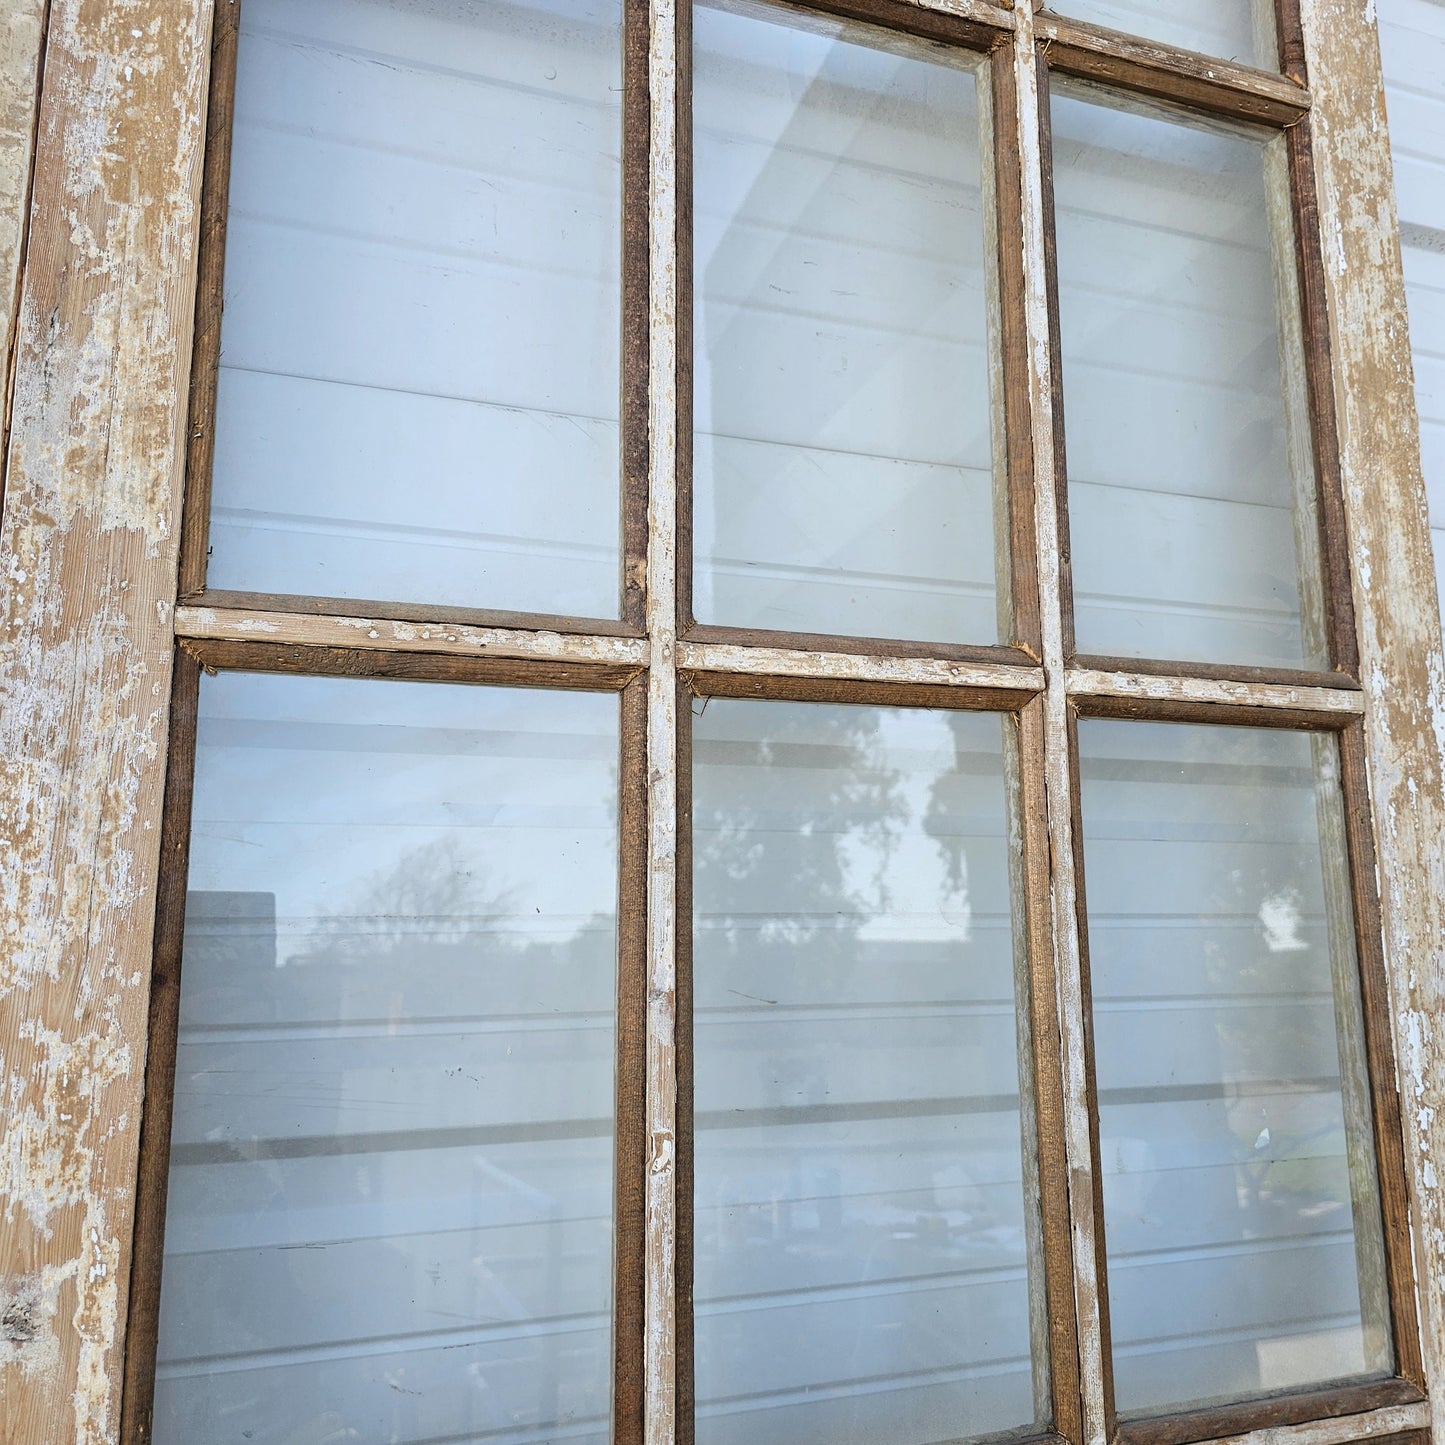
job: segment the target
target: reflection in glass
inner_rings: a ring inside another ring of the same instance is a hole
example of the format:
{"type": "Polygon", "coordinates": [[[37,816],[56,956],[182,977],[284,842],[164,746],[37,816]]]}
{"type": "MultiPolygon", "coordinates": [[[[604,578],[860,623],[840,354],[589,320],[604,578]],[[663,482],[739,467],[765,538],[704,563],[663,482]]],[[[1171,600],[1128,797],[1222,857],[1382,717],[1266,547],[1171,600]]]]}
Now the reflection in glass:
{"type": "Polygon", "coordinates": [[[211,587],[615,617],[618,603],[620,0],[306,0],[247,0],[242,8],[208,583],[211,587]]]}
{"type": "Polygon", "coordinates": [[[203,680],[153,1437],[157,1444],[562,1439],[606,1445],[610,1411],[616,699],[579,694],[229,674],[203,680]]]}
{"type": "Polygon", "coordinates": [[[699,6],[694,15],[695,611],[702,622],[783,630],[993,643],[1000,631],[993,522],[990,385],[976,58],[959,54],[957,66],[874,47],[873,34],[783,11],[734,13],[699,6]]]}
{"type": "Polygon", "coordinates": [[[1335,739],[1328,734],[1086,720],[1079,727],[1088,922],[1115,1383],[1120,1411],[1150,1411],[1391,1370],[1382,1247],[1335,739]]]}
{"type": "Polygon", "coordinates": [[[1272,246],[1270,208],[1286,198],[1279,142],[1085,102],[1057,83],[1052,103],[1059,290],[1076,633],[1080,653],[1262,665],[1327,666],[1319,620],[1313,479],[1291,246],[1272,246]]]}
{"type": "Polygon", "coordinates": [[[713,699],[695,722],[695,1302],[699,1445],[809,1445],[862,1439],[924,1445],[1048,1420],[1047,1403],[1036,1409],[1030,1351],[1029,1222],[1024,1198],[1003,743],[998,716],[713,699]]]}
{"type": "Polygon", "coordinates": [[[1278,42],[1274,10],[1276,0],[1053,0],[1050,8],[1077,19],[1223,59],[1267,69],[1278,69],[1278,42]]]}

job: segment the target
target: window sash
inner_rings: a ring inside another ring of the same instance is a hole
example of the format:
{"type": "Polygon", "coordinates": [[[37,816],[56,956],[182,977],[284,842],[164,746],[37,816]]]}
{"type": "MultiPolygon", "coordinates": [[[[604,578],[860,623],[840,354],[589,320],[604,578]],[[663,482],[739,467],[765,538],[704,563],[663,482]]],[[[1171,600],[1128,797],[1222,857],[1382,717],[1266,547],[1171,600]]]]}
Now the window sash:
{"type": "MultiPolygon", "coordinates": [[[[1005,523],[1013,555],[1015,645],[982,647],[696,626],[691,620],[691,308],[689,10],[668,0],[626,0],[624,47],[622,622],[207,592],[204,581],[237,5],[218,6],[207,151],[184,527],[171,776],[183,787],[196,667],[233,667],[621,689],[631,814],[624,808],[624,936],[630,1029],[620,1047],[631,1103],[619,1102],[618,1158],[634,1161],[625,1215],[619,1182],[615,1439],[690,1442],[691,981],[688,931],[689,707],[692,696],[750,696],[1011,710],[1019,722],[1035,1075],[1056,1436],[1097,1445],[1113,1437],[1167,1445],[1423,1401],[1409,1256],[1404,1166],[1364,774],[1366,744],[1336,439],[1333,375],[1307,91],[1298,15],[1281,17],[1282,78],[979,0],[913,7],[896,0],[846,0],[809,7],[989,55],[1002,326],[1001,373],[1009,483],[1005,523]],[[1076,717],[1083,715],[1316,728],[1338,733],[1341,749],[1399,1378],[1120,1424],[1112,1407],[1086,959],[1078,868],[1076,717]],[[1046,70],[1286,131],[1307,354],[1333,672],[1077,657],[1073,649],[1063,472],[1046,70]]],[[[127,1376],[127,1439],[145,1414],[147,1291],[158,1284],[158,1224],[138,1230],[127,1376]]],[[[157,1167],[163,1195],[165,1093],[147,1095],[139,1217],[158,1221],[157,1167]]],[[[166,857],[183,833],[185,805],[167,794],[166,857]]],[[[179,936],[158,948],[157,979],[175,975],[179,936]]],[[[159,913],[180,928],[175,897],[159,913]]],[[[164,1043],[147,1079],[165,1074],[164,1043]]]]}

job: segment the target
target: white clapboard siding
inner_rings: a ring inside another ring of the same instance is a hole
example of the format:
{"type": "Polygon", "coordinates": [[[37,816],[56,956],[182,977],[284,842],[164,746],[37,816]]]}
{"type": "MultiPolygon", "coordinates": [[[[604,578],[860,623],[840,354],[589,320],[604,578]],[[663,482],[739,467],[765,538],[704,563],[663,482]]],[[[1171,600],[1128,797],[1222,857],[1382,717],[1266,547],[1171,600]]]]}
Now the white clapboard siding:
{"type": "Polygon", "coordinates": [[[1352,946],[1330,923],[1325,872],[1340,876],[1345,860],[1322,853],[1320,819],[1340,804],[1328,781],[1329,747],[1301,735],[1085,721],[1080,732],[1086,890],[1112,1329],[1119,1408],[1136,1412],[1367,1373],[1382,1366],[1364,1357],[1346,1117],[1337,1033],[1355,1004],[1335,997],[1330,949],[1352,946]]]}
{"type": "Polygon", "coordinates": [[[1440,595],[1445,599],[1445,6],[1438,0],[1379,0],[1378,13],[1390,135],[1400,222],[1422,452],[1440,595]]]}
{"type": "Polygon", "coordinates": [[[700,7],[694,19],[695,486],[696,612],[704,622],[988,643],[997,638],[988,326],[976,82],[969,70],[886,52],[758,17],[700,7]]]}
{"type": "Polygon", "coordinates": [[[409,0],[251,0],[243,18],[237,91],[209,580],[213,586],[615,616],[617,587],[620,175],[619,8],[605,0],[476,7],[409,0]]]}
{"type": "Polygon", "coordinates": [[[203,682],[162,1301],[155,1438],[171,1445],[236,1436],[283,1445],[314,1439],[605,1441],[610,1406],[615,952],[617,699],[610,696],[228,674],[203,682]]]}

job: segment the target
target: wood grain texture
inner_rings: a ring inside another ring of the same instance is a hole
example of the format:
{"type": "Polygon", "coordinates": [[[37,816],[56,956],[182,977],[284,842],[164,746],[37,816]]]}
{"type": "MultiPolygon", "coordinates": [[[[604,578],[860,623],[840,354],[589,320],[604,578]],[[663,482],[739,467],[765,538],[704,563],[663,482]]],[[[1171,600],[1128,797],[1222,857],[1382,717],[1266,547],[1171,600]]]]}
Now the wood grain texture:
{"type": "Polygon", "coordinates": [[[1302,49],[1312,86],[1310,133],[1324,260],[1322,268],[1351,581],[1365,702],[1365,759],[1381,886],[1380,905],[1404,1139],[1424,1376],[1429,1380],[1434,1428],[1445,1426],[1445,1010],[1445,920],[1438,903],[1445,894],[1445,670],[1419,449],[1411,360],[1374,9],[1366,0],[1299,0],[1302,49]]]}
{"type": "Polygon", "coordinates": [[[402,620],[365,616],[322,616],[285,612],[263,612],[250,609],[180,605],[176,610],[176,635],[197,640],[270,641],[300,647],[334,647],[364,651],[401,651],[459,657],[512,658],[638,667],[647,661],[648,645],[644,639],[554,631],[548,628],[484,627],[433,619],[402,620]]]}
{"type": "Polygon", "coordinates": [[[678,460],[682,428],[691,422],[679,415],[679,292],[676,253],[680,208],[677,144],[688,59],[688,25],[674,0],[654,0],[650,10],[648,57],[650,116],[648,163],[649,295],[648,387],[648,537],[645,616],[650,650],[647,715],[646,1091],[647,1139],[644,1257],[645,1322],[643,1362],[646,1398],[644,1436],[647,1445],[673,1445],[678,1411],[677,1234],[678,1209],[677,1144],[678,1085],[675,1034],[677,1023],[677,781],[678,691],[676,671],[678,460]]]}
{"type": "Polygon", "coordinates": [[[1292,79],[1047,14],[1035,19],[1035,34],[1045,49],[1047,64],[1058,72],[1154,98],[1177,102],[1214,115],[1283,127],[1296,122],[1310,109],[1310,93],[1292,79]]]}
{"type": "Polygon", "coordinates": [[[646,1189],[646,990],[647,682],[642,676],[629,683],[621,698],[621,759],[619,783],[619,853],[615,1174],[613,1437],[617,1445],[641,1445],[645,1421],[644,1354],[644,1266],[643,1247],[646,1189]]]}
{"type": "Polygon", "coordinates": [[[993,130],[993,147],[985,150],[986,194],[992,199],[996,245],[988,276],[997,293],[998,353],[995,376],[995,472],[1003,474],[995,489],[1003,494],[996,503],[1006,522],[1010,565],[1009,628],[1002,633],[1037,659],[1042,648],[1035,540],[1035,501],[1029,397],[1029,347],[1024,293],[1020,158],[1017,93],[1012,50],[1000,47],[990,60],[989,114],[993,130]]]}
{"type": "Polygon", "coordinates": [[[207,638],[182,638],[181,648],[210,671],[228,670],[344,677],[363,677],[592,691],[621,691],[642,671],[637,664],[559,662],[544,658],[493,656],[462,656],[422,652],[207,638]]]}
{"type": "Polygon", "coordinates": [[[1087,706],[1085,699],[1131,700],[1139,705],[1139,715],[1148,715],[1148,703],[1223,706],[1260,712],[1279,710],[1298,715],[1313,713],[1352,716],[1363,713],[1363,696],[1355,690],[1194,676],[1165,676],[1156,674],[1074,667],[1067,672],[1067,692],[1078,705],[1087,706]]]}
{"type": "Polygon", "coordinates": [[[201,668],[195,660],[181,651],[175,659],[171,694],[170,733],[160,837],[161,843],[147,1032],[149,1043],[146,1062],[122,1398],[120,1439],[127,1445],[146,1445],[151,1440],[164,1246],[164,1225],[169,1176],[172,1113],[180,1011],[180,994],[201,668]]]}
{"type": "Polygon", "coordinates": [[[215,446],[226,245],[241,0],[230,0],[216,9],[212,31],[193,344],[186,444],[186,477],[182,521],[178,595],[186,597],[204,590],[209,542],[211,486],[215,446]]]}
{"type": "MultiPolygon", "coordinates": [[[[4,358],[0,389],[0,458],[8,436],[9,399],[17,333],[19,290],[28,225],[36,124],[38,115],[42,49],[48,10],[47,0],[12,0],[0,18],[0,336],[4,358]]],[[[0,466],[0,502],[3,502],[3,466],[0,466]]]]}
{"type": "Polygon", "coordinates": [[[167,728],[186,376],[189,365],[210,5],[189,0],[55,0],[48,28],[26,269],[21,291],[4,525],[5,585],[0,604],[0,740],[6,947],[0,969],[0,1039],[6,1106],[0,1165],[0,1306],[8,1337],[0,1367],[8,1442],[111,1442],[117,1429],[167,728]]]}
{"type": "Polygon", "coordinates": [[[929,685],[946,688],[979,687],[1029,694],[1042,689],[1042,673],[1038,668],[1007,663],[964,662],[929,656],[908,658],[802,649],[783,646],[765,647],[686,641],[678,644],[678,665],[688,671],[704,673],[733,673],[757,677],[767,676],[908,685],[929,685]]]}
{"type": "Polygon", "coordinates": [[[1389,1024],[1390,990],[1382,944],[1378,860],[1371,828],[1364,728],[1358,723],[1339,734],[1340,780],[1343,796],[1343,829],[1349,862],[1361,1000],[1363,1004],[1363,1048],[1368,1075],[1380,1217],[1385,1245],[1384,1271],[1396,1374],[1420,1391],[1425,1385],[1410,1242],[1409,1200],[1394,1042],[1389,1024]]]}
{"type": "Polygon", "coordinates": [[[1065,1440],[1079,1441],[1083,1427],[1073,1290],[1074,1268],[1071,1245],[1066,1131],[1056,973],[1046,790],[1044,786],[1044,721],[1042,700],[1036,700],[1019,712],[1017,725],[1016,882],[1021,921],[1014,926],[1023,956],[1017,963],[1025,984],[1027,1030],[1032,1066],[1032,1112],[1037,1148],[1034,1158],[1026,1161],[1026,1178],[1036,1189],[1041,1238],[1041,1256],[1035,1263],[1040,1270],[1044,1309],[1044,1339],[1035,1338],[1035,1351],[1045,1345],[1046,1353],[1035,1365],[1047,1362],[1053,1425],[1065,1440]]]}
{"type": "MultiPolygon", "coordinates": [[[[1423,1397],[1419,1389],[1401,1380],[1388,1380],[1276,1395],[1247,1402],[1141,1420],[1122,1421],[1118,1438],[1125,1445],[1190,1445],[1194,1442],[1228,1439],[1236,1435],[1255,1440],[1255,1433],[1309,1423],[1346,1425],[1352,1416],[1367,1419],[1375,1412],[1393,1410],[1417,1411],[1423,1397]]],[[[1368,1433],[1344,1435],[1348,1439],[1368,1438],[1368,1433]]],[[[1417,1420],[1418,1413],[1403,1418],[1417,1420]]]]}
{"type": "Polygon", "coordinates": [[[1106,1445],[1113,1428],[1101,1214],[1097,1194],[1097,1152],[1094,1138],[1087,984],[1076,901],[1075,832],[1078,825],[1071,764],[1070,709],[1065,684],[1069,605],[1065,564],[1067,536],[1062,524],[1057,365],[1057,328],[1053,321],[1052,208],[1047,150],[1047,82],[1030,8],[1021,5],[1015,12],[1015,87],[1021,160],[1021,271],[1028,343],[1029,408],[1042,661],[1045,679],[1041,750],[1050,870],[1051,933],[1062,1082],[1062,1119],[1067,1169],[1072,1276],[1081,1415],[1078,1439],[1089,1445],[1106,1445]]]}

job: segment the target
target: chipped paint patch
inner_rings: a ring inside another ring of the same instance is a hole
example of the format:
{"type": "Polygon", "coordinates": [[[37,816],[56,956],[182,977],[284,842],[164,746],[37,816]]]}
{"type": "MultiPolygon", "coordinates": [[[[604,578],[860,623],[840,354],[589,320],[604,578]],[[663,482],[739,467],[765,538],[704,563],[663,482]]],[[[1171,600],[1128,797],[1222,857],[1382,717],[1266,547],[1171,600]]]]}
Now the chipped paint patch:
{"type": "Polygon", "coordinates": [[[1341,453],[1364,689],[1369,781],[1376,833],[1407,1166],[1425,1370],[1431,1391],[1434,1428],[1445,1429],[1445,1198],[1439,1185],[1445,1158],[1445,1037],[1445,925],[1439,901],[1445,897],[1445,665],[1418,447],[1418,426],[1373,0],[1302,0],[1302,16],[1314,101],[1312,124],[1324,238],[1341,453]]]}
{"type": "Polygon", "coordinates": [[[125,1309],[171,652],[182,403],[188,361],[209,5],[180,0],[54,0],[35,154],[32,232],[19,312],[0,577],[0,1076],[5,1120],[0,1149],[0,1261],[23,1262],[24,1275],[0,1277],[0,1397],[14,1445],[110,1442],[118,1429],[120,1341],[125,1309]]]}

